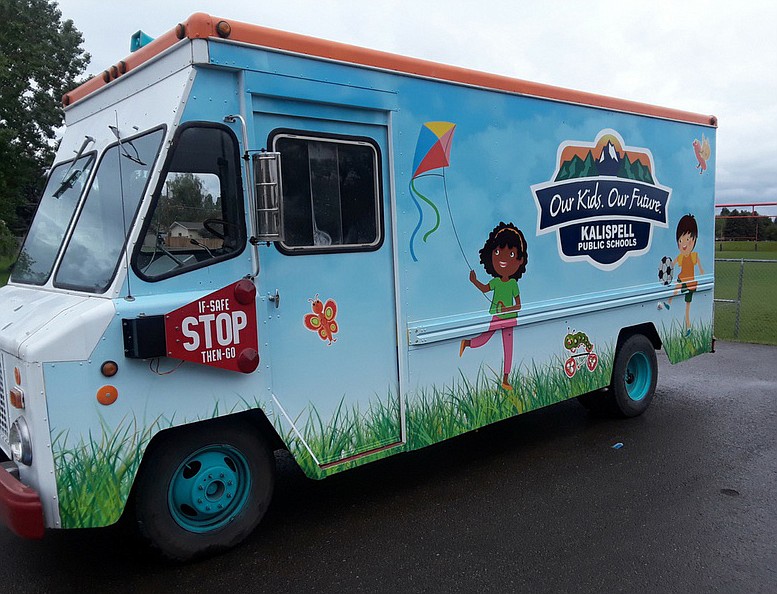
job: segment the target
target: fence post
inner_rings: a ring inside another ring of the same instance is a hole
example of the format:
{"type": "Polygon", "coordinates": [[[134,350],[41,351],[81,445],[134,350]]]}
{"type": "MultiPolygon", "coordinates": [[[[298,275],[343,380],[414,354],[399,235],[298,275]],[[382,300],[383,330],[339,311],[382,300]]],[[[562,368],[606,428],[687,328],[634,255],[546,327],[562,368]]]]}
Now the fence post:
{"type": "Polygon", "coordinates": [[[737,303],[735,324],[734,335],[735,339],[739,339],[740,321],[741,301],[742,297],[742,293],[744,270],[744,266],[745,262],[743,257],[740,262],[740,267],[738,284],[737,303]]]}

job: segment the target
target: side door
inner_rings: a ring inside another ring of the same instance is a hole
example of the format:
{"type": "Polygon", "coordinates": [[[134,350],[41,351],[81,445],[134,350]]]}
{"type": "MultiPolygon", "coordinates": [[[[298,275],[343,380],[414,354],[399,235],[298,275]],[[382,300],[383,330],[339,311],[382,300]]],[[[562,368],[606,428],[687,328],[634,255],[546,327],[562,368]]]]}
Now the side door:
{"type": "Polygon", "coordinates": [[[287,114],[255,113],[256,140],[266,139],[267,148],[281,153],[282,202],[285,239],[261,250],[260,291],[269,296],[265,317],[268,329],[273,399],[298,459],[308,456],[319,469],[402,442],[398,373],[394,262],[392,240],[387,141],[388,131],[386,124],[323,119],[287,114]]]}

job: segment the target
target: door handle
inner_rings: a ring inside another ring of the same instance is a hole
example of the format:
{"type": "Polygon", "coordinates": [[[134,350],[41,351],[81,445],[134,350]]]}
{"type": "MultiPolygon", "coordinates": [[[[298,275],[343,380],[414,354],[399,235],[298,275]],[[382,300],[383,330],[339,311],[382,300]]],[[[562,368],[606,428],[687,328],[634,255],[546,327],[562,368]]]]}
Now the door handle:
{"type": "Polygon", "coordinates": [[[278,290],[276,288],[275,294],[270,294],[268,297],[269,301],[274,303],[276,309],[279,308],[280,300],[280,295],[278,290]]]}

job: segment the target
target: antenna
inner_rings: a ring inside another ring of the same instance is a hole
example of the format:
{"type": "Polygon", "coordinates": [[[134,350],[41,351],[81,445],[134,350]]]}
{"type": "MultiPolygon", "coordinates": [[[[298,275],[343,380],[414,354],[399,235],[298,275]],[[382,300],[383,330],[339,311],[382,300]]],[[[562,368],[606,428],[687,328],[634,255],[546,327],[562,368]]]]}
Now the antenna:
{"type": "Polygon", "coordinates": [[[118,112],[114,111],[116,124],[117,125],[109,127],[118,140],[118,162],[122,219],[123,231],[125,239],[124,246],[124,257],[128,292],[125,300],[130,301],[134,301],[131,291],[131,281],[130,277],[127,228],[125,202],[123,182],[122,160],[123,150],[122,141],[118,126],[118,112]]]}

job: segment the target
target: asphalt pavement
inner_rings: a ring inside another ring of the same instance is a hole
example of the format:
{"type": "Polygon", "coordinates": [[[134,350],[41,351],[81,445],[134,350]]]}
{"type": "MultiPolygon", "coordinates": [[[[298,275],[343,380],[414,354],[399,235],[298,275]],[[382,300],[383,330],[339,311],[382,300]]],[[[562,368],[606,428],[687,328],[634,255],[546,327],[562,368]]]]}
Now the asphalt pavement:
{"type": "Polygon", "coordinates": [[[672,367],[660,354],[660,377],[655,401],[643,416],[628,420],[597,418],[572,401],[515,418],[420,451],[401,455],[320,481],[308,481],[287,457],[278,458],[280,472],[274,502],[260,527],[242,546],[218,557],[186,565],[167,564],[152,556],[120,528],[49,532],[42,541],[25,541],[0,528],[0,591],[7,592],[455,592],[777,592],[777,347],[718,342],[718,351],[672,367]]]}

